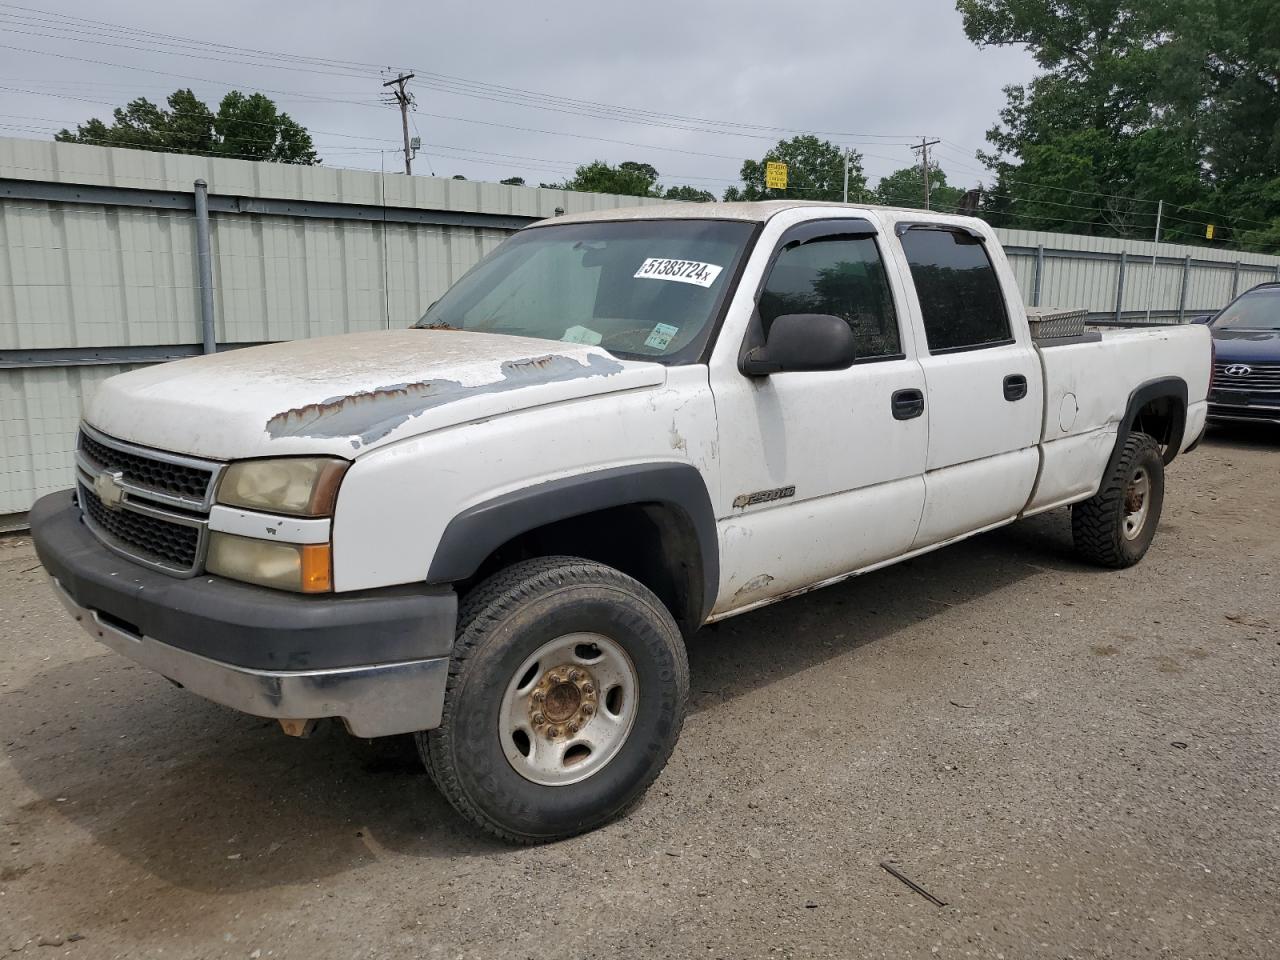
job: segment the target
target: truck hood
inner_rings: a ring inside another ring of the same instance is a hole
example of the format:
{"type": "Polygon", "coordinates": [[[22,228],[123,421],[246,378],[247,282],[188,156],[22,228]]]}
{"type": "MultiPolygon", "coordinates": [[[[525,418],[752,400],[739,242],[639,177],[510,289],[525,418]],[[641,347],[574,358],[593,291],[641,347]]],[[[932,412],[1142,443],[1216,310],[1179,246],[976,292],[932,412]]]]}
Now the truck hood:
{"type": "Polygon", "coordinates": [[[1228,328],[1212,328],[1212,335],[1215,342],[1216,359],[1220,362],[1280,361],[1280,331],[1260,329],[1228,328]]]}
{"type": "Polygon", "coordinates": [[[440,428],[538,406],[662,384],[666,368],[656,363],[622,360],[597,347],[527,338],[458,331],[411,329],[350,334],[246,348],[152,366],[106,379],[87,406],[86,421],[108,435],[150,447],[214,459],[303,454],[331,454],[350,458],[371,448],[440,428]]]}

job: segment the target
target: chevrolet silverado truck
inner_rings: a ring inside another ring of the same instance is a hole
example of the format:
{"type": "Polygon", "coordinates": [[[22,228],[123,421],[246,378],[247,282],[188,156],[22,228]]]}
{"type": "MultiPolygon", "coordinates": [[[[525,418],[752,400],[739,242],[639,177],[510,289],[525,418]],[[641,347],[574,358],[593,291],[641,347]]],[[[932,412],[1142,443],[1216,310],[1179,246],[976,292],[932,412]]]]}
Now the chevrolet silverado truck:
{"type": "Polygon", "coordinates": [[[446,292],[413,327],[273,344],[147,367],[107,379],[85,407],[73,489],[42,498],[30,514],[37,551],[62,602],[91,636],[194,693],[304,735],[318,718],[338,718],[360,738],[413,733],[428,772],[461,815],[511,842],[551,841],[600,826],[635,804],[671,756],[685,713],[689,677],[684,643],[698,628],[1054,508],[1071,506],[1074,541],[1084,559],[1115,569],[1137,563],[1149,548],[1161,514],[1166,466],[1202,435],[1211,369],[1209,330],[1194,325],[1033,339],[1010,265],[989,226],[975,219],[885,208],[779,201],[754,204],[671,204],[558,217],[516,232],[446,292]]]}

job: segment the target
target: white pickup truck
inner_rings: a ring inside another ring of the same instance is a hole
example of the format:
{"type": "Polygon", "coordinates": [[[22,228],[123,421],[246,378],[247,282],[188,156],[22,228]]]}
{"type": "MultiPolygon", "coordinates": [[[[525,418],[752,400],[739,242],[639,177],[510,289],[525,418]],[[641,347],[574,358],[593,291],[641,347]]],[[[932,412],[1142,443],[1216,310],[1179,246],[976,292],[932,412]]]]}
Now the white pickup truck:
{"type": "Polygon", "coordinates": [[[42,498],[30,516],[37,549],[60,597],[80,623],[105,644],[200,695],[304,734],[317,718],[338,717],[358,737],[413,733],[436,784],[463,815],[514,842],[546,841],[593,828],[625,811],[660,773],[681,731],[689,679],[683,641],[702,625],[919,554],[1038,512],[1071,505],[1074,540],[1085,559],[1118,568],[1140,560],[1160,520],[1165,466],[1202,435],[1211,368],[1209,332],[1201,325],[1034,340],[1005,254],[983,221],[907,210],[780,201],[756,204],[674,204],[561,217],[520,230],[451,288],[414,327],[243,349],[136,370],[107,380],[88,404],[78,447],[76,489],[42,498]]]}

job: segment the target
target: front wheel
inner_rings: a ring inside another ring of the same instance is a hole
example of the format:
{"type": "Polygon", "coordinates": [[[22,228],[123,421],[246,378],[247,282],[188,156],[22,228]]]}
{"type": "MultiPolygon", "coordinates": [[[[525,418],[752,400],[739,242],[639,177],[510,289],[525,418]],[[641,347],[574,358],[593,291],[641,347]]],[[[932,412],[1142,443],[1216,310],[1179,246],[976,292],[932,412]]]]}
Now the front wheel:
{"type": "Polygon", "coordinates": [[[526,843],[554,840],[590,830],[618,816],[637,801],[663,768],[680,733],[687,698],[688,670],[683,641],[670,613],[644,585],[612,568],[578,558],[556,557],[519,562],[480,584],[463,601],[440,727],[416,736],[420,752],[437,786],[459,812],[486,830],[508,841],[526,843]]]}
{"type": "Polygon", "coordinates": [[[1072,531],[1075,548],[1086,560],[1111,568],[1122,568],[1134,565],[1145,555],[1153,539],[1161,515],[1164,492],[1164,465],[1159,446],[1151,436],[1134,432],[1128,437],[1115,466],[1093,498],[1074,505],[1072,509],[1072,531]]]}

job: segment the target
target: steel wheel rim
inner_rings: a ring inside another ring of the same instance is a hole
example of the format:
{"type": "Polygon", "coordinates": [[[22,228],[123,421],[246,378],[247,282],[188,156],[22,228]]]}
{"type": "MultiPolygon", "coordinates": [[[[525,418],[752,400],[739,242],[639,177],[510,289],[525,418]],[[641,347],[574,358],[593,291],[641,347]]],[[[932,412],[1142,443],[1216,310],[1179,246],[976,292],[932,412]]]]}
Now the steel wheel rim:
{"type": "Polygon", "coordinates": [[[633,726],[637,709],[638,680],[635,667],[626,651],[612,639],[596,633],[571,633],[545,643],[521,664],[509,681],[499,710],[499,735],[504,753],[515,772],[531,782],[547,786],[560,786],[580,782],[602,770],[622,748],[633,726]]]}
{"type": "Polygon", "coordinates": [[[1125,515],[1123,523],[1123,532],[1126,539],[1134,540],[1142,533],[1149,512],[1150,498],[1150,479],[1145,469],[1139,469],[1130,481],[1125,494],[1125,515]]]}

